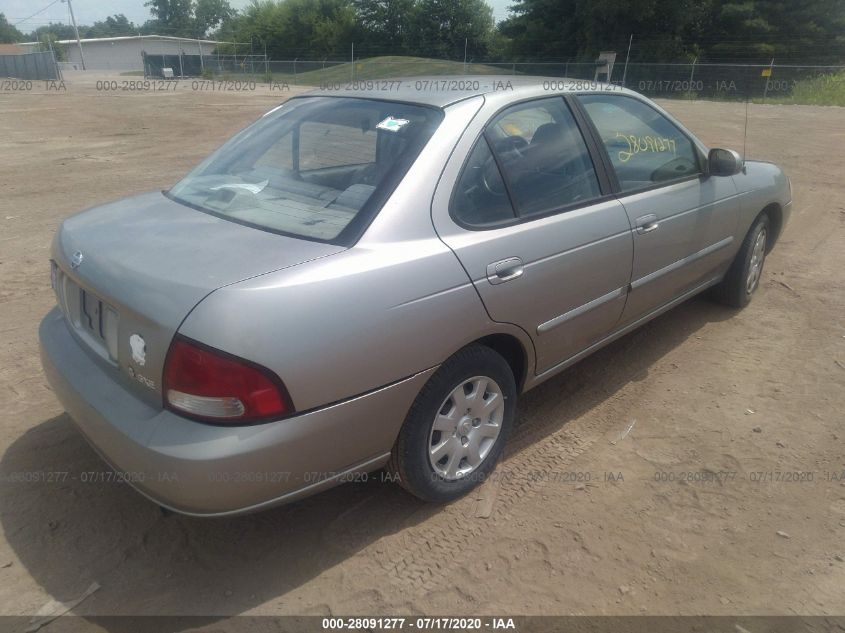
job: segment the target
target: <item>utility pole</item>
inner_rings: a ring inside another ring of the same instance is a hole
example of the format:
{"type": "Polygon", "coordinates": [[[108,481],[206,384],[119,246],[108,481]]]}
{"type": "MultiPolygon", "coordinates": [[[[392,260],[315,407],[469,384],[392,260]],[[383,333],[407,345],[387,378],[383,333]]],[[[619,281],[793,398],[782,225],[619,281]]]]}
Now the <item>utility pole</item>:
{"type": "Polygon", "coordinates": [[[628,65],[630,57],[631,47],[632,46],[633,34],[630,34],[629,43],[627,51],[626,59],[623,71],[622,86],[626,88],[626,80],[628,65]]]}
{"type": "Polygon", "coordinates": [[[692,94],[692,90],[693,82],[694,78],[695,66],[697,62],[697,55],[693,61],[690,75],[687,94],[688,98],[691,98],[692,94]]]}
{"type": "Polygon", "coordinates": [[[766,100],[771,79],[774,63],[774,58],[772,58],[771,62],[768,68],[763,70],[763,75],[766,80],[764,87],[763,101],[766,100]]]}
{"type": "Polygon", "coordinates": [[[464,55],[463,70],[463,74],[466,75],[467,73],[467,56],[468,38],[465,38],[464,55]]]}
{"type": "Polygon", "coordinates": [[[83,50],[78,30],[77,25],[73,11],[72,6],[71,0],[66,0],[68,5],[72,24],[75,34],[79,49],[82,68],[84,70],[86,70],[85,62],[84,57],[83,50]]]}

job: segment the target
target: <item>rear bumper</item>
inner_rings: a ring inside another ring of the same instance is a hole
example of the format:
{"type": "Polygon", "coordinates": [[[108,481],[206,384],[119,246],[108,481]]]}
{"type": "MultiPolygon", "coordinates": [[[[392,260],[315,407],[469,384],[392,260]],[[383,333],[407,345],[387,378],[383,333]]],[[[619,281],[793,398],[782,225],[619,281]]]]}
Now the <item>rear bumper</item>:
{"type": "Polygon", "coordinates": [[[44,372],[57,397],[91,445],[120,474],[120,478],[157,503],[180,513],[201,516],[216,516],[248,512],[295,500],[343,482],[349,474],[372,471],[384,464],[409,407],[434,368],[359,397],[287,419],[259,425],[239,427],[212,426],[195,422],[141,401],[114,380],[109,370],[91,358],[75,339],[60,312],[56,308],[43,319],[39,332],[44,372]]]}

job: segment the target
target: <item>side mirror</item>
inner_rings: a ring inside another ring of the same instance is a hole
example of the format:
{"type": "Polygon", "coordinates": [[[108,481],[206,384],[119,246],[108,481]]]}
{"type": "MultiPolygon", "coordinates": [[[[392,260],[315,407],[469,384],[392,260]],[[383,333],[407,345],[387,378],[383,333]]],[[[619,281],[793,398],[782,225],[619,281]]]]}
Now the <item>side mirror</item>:
{"type": "Polygon", "coordinates": [[[709,151],[708,158],[708,162],[709,174],[715,176],[732,176],[741,172],[744,166],[744,162],[741,156],[735,151],[726,149],[714,148],[709,151]]]}

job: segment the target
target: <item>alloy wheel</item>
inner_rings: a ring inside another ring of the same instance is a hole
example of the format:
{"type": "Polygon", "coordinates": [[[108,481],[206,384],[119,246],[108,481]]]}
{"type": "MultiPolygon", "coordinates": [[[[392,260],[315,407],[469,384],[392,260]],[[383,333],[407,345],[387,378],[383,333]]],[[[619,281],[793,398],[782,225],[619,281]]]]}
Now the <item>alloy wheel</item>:
{"type": "Polygon", "coordinates": [[[764,227],[760,232],[757,237],[753,248],[746,282],[746,290],[747,294],[752,294],[757,288],[760,279],[765,256],[766,238],[766,231],[764,227]]]}
{"type": "Polygon", "coordinates": [[[444,479],[452,481],[466,477],[480,466],[495,444],[501,431],[505,405],[502,389],[493,379],[485,376],[476,376],[463,381],[455,387],[443,402],[432,424],[428,447],[430,464],[435,472],[444,479]]]}

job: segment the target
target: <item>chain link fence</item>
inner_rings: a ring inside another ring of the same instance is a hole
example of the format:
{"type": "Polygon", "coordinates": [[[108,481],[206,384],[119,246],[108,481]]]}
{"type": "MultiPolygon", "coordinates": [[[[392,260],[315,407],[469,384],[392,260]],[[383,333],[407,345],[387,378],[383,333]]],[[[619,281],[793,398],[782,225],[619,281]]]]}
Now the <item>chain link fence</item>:
{"type": "MultiPolygon", "coordinates": [[[[728,100],[788,100],[794,98],[812,102],[812,92],[823,89],[825,82],[836,81],[845,83],[845,65],[747,64],[700,63],[617,63],[612,68],[609,81],[637,91],[651,97],[728,100]]],[[[474,75],[535,76],[589,80],[608,80],[606,72],[594,62],[462,62],[443,60],[383,60],[375,59],[352,62],[331,61],[317,62],[267,62],[268,74],[273,80],[305,85],[386,79],[403,76],[438,75],[474,75]]]]}
{"type": "MultiPolygon", "coordinates": [[[[461,61],[399,57],[381,57],[351,61],[335,60],[270,60],[262,55],[144,55],[144,71],[146,77],[163,77],[163,68],[171,68],[174,77],[201,77],[217,79],[246,79],[259,82],[281,82],[293,85],[313,86],[427,75],[472,75],[535,76],[608,81],[607,69],[594,62],[505,62],[461,61]]],[[[845,82],[845,65],[749,64],[703,63],[626,63],[617,61],[610,69],[609,81],[637,91],[651,97],[728,100],[764,100],[771,101],[797,99],[812,103],[813,91],[823,89],[825,82],[836,81],[845,82]]]]}
{"type": "Polygon", "coordinates": [[[148,78],[161,78],[165,76],[164,69],[171,69],[174,78],[199,77],[247,76],[256,77],[269,73],[269,66],[266,59],[263,55],[223,55],[157,54],[142,53],[144,76],[148,78]]]}

